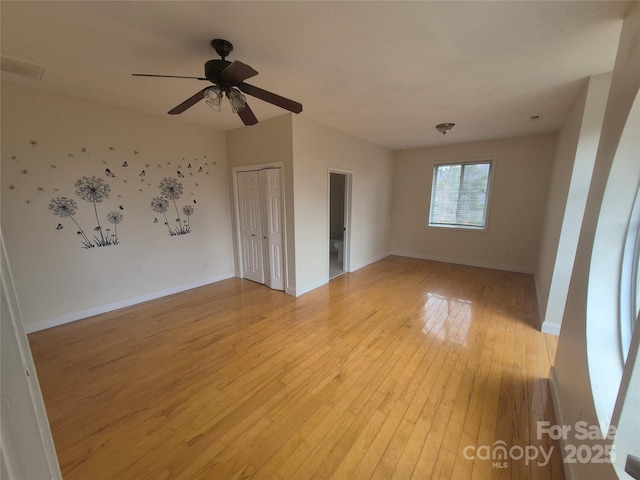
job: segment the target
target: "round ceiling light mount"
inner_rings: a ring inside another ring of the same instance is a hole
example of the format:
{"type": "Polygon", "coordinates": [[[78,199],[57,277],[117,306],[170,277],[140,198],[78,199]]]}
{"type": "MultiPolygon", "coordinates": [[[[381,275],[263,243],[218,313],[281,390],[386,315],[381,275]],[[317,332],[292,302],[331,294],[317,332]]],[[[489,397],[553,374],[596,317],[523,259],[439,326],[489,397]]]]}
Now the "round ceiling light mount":
{"type": "Polygon", "coordinates": [[[455,125],[454,123],[442,123],[435,126],[436,130],[437,130],[444,135],[445,135],[450,132],[455,125]]]}

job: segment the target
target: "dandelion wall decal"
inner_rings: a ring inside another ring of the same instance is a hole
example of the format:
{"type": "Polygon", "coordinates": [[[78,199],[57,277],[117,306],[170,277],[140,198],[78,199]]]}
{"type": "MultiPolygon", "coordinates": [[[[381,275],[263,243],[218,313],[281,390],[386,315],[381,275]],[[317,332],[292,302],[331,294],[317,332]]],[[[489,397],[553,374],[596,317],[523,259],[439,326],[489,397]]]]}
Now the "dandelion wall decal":
{"type": "Polygon", "coordinates": [[[81,153],[84,153],[89,154],[89,153],[85,147],[83,147],[80,149],[81,153]]]}
{"type": "Polygon", "coordinates": [[[97,210],[97,204],[102,202],[104,199],[109,198],[111,189],[109,185],[102,179],[94,176],[90,177],[83,176],[82,178],[76,181],[74,185],[76,188],[75,194],[84,200],[93,204],[97,225],[97,230],[100,235],[100,239],[94,236],[97,246],[104,246],[113,244],[109,238],[105,238],[101,227],[97,210]]]}
{"type": "Polygon", "coordinates": [[[163,196],[169,199],[174,200],[178,199],[183,193],[183,188],[181,183],[177,179],[169,177],[165,177],[161,183],[160,183],[159,187],[163,196]]]}
{"type": "MultiPolygon", "coordinates": [[[[72,199],[65,197],[57,197],[52,199],[49,205],[49,210],[55,215],[64,218],[70,218],[75,223],[79,230],[78,232],[84,240],[82,241],[84,248],[90,248],[94,246],[93,244],[73,216],[76,214],[78,207],[77,203],[72,199]]],[[[60,229],[63,227],[59,224],[60,229]]]]}
{"type": "Polygon", "coordinates": [[[183,207],[183,212],[187,217],[186,223],[186,227],[189,228],[189,222],[190,216],[194,213],[194,209],[192,206],[188,205],[187,205],[183,207]]]}
{"type": "Polygon", "coordinates": [[[169,230],[171,236],[172,232],[168,220],[166,216],[166,213],[169,207],[169,201],[163,197],[159,196],[153,198],[151,202],[151,206],[154,211],[158,213],[162,213],[165,218],[165,224],[169,230]]]}
{"type": "Polygon", "coordinates": [[[29,143],[32,147],[33,148],[34,148],[38,145],[38,141],[34,140],[30,140],[29,143]]]}
{"type": "MultiPolygon", "coordinates": [[[[100,222],[97,209],[97,204],[102,202],[110,196],[110,186],[102,179],[94,176],[90,177],[84,176],[75,182],[75,193],[82,199],[93,204],[97,225],[93,230],[98,233],[90,238],[74,217],[78,209],[78,205],[75,200],[65,197],[56,197],[52,199],[49,205],[49,210],[55,215],[64,218],[69,218],[74,222],[78,229],[77,233],[81,238],[82,247],[86,249],[111,245],[116,245],[120,242],[117,237],[117,226],[115,229],[115,234],[111,235],[109,229],[106,230],[106,237],[100,222]]],[[[122,222],[122,214],[116,212],[116,216],[113,215],[114,212],[110,212],[107,216],[108,222],[115,225],[122,222]]],[[[59,224],[57,230],[62,229],[62,224],[59,224]]],[[[53,191],[59,191],[55,187],[53,191]]]]}
{"type": "Polygon", "coordinates": [[[83,176],[82,178],[77,180],[74,185],[76,189],[75,193],[83,200],[94,203],[101,203],[104,199],[109,198],[111,189],[109,185],[102,179],[94,176],[90,177],[83,176]]]}
{"type": "MultiPolygon", "coordinates": [[[[164,215],[166,220],[165,224],[168,227],[170,236],[179,235],[183,235],[191,232],[188,221],[183,224],[176,201],[183,195],[183,186],[176,178],[166,177],[160,182],[159,186],[162,197],[155,197],[152,202],[152,207],[155,211],[164,215]],[[177,224],[173,229],[167,219],[166,214],[169,204],[169,200],[173,201],[177,216],[176,221],[177,224]]],[[[192,214],[194,210],[191,210],[188,216],[192,214]]],[[[186,213],[183,208],[183,212],[186,216],[186,213]]]]}
{"type": "MultiPolygon", "coordinates": [[[[108,222],[114,225],[114,234],[112,237],[114,241],[114,243],[118,244],[117,233],[117,225],[121,223],[123,220],[123,214],[117,211],[112,211],[107,214],[107,218],[108,222]]],[[[106,231],[109,232],[109,230],[106,231]]]]}

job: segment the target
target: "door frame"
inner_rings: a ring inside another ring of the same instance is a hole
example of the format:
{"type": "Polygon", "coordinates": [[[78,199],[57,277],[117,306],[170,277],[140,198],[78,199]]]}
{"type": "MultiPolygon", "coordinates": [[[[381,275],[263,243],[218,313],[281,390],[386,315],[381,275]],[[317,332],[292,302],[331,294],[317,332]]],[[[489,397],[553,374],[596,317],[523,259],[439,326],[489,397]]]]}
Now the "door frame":
{"type": "MultiPolygon", "coordinates": [[[[330,189],[331,187],[331,173],[341,174],[345,176],[344,208],[344,223],[343,268],[344,272],[351,272],[351,251],[352,237],[351,233],[352,229],[352,196],[354,171],[336,167],[329,167],[327,175],[327,218],[326,233],[327,245],[330,238],[330,217],[331,195],[330,189]]],[[[329,266],[329,255],[327,255],[327,266],[329,266]]],[[[329,267],[327,270],[329,276],[329,267]]]]}
{"type": "Polygon", "coordinates": [[[271,162],[269,163],[263,163],[239,166],[231,168],[232,178],[233,201],[234,213],[233,217],[235,224],[234,230],[236,239],[234,243],[235,257],[237,262],[235,276],[238,278],[244,278],[243,273],[243,268],[242,249],[240,227],[240,217],[238,197],[238,191],[237,172],[252,171],[274,168],[279,168],[280,172],[281,187],[281,212],[283,239],[283,275],[285,290],[287,292],[288,278],[288,239],[286,215],[287,210],[284,166],[284,162],[271,162]]]}
{"type": "Polygon", "coordinates": [[[0,227],[0,295],[4,313],[2,317],[2,353],[3,369],[10,369],[10,376],[2,378],[3,398],[2,413],[0,424],[0,454],[2,465],[2,473],[7,473],[9,478],[22,478],[26,476],[56,480],[62,480],[59,464],[43,399],[28,339],[24,330],[23,317],[19,306],[13,278],[2,233],[0,227]]]}

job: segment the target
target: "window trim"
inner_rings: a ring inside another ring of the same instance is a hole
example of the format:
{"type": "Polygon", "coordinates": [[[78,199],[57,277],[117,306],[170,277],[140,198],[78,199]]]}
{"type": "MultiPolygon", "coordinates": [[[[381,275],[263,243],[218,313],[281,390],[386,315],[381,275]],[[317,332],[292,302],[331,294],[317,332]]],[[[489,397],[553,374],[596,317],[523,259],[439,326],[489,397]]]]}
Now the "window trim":
{"type": "Polygon", "coordinates": [[[497,162],[497,157],[485,157],[466,160],[461,160],[437,162],[433,163],[431,171],[431,187],[428,199],[427,228],[467,231],[478,232],[486,232],[488,229],[490,216],[493,179],[497,162]],[[450,224],[432,223],[432,217],[433,196],[435,191],[436,173],[438,167],[459,165],[463,167],[467,165],[482,164],[490,164],[487,186],[487,193],[485,205],[485,209],[484,226],[480,227],[455,224],[450,224]]]}

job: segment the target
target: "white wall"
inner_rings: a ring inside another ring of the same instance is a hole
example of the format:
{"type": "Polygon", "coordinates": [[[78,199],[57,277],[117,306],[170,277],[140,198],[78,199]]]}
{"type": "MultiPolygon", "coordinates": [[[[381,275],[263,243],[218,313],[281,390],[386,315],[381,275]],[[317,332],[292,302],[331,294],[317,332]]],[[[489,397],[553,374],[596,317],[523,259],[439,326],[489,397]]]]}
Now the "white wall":
{"type": "Polygon", "coordinates": [[[394,155],[392,151],[353,137],[300,116],[294,116],[293,121],[293,138],[296,254],[296,294],[300,295],[327,282],[329,277],[329,167],[347,170],[353,173],[352,198],[351,271],[358,269],[389,254],[394,155]]]}
{"type": "MultiPolygon", "coordinates": [[[[601,369],[599,362],[618,361],[618,368],[608,370],[608,376],[619,380],[622,368],[618,343],[614,342],[604,356],[601,349],[595,357],[590,352],[594,343],[602,341],[597,336],[609,337],[609,327],[616,329],[619,312],[615,306],[604,312],[594,310],[593,305],[600,299],[607,303],[617,299],[603,297],[609,294],[609,289],[602,291],[594,281],[603,259],[594,257],[603,254],[610,267],[619,269],[621,259],[608,256],[609,249],[594,249],[594,242],[601,234],[606,235],[620,218],[609,218],[610,209],[601,210],[606,190],[613,192],[618,188],[628,190],[628,179],[618,185],[614,175],[609,183],[610,177],[618,151],[621,137],[640,87],[640,5],[635,2],[624,22],[604,118],[603,125],[582,225],[564,313],[555,362],[551,376],[555,410],[559,423],[574,426],[579,420],[595,426],[608,425],[608,418],[612,415],[609,395],[601,398],[599,394],[605,387],[598,376],[592,376],[591,368],[595,367],[595,373],[601,369]],[[603,335],[593,332],[594,322],[599,324],[603,335]],[[596,267],[592,270],[594,259],[596,267]]],[[[618,478],[612,466],[606,463],[567,463],[569,479],[591,480],[618,478]]],[[[586,442],[569,435],[564,444],[579,445],[586,442]]],[[[640,171],[636,168],[630,174],[637,189],[640,171]]],[[[630,153],[637,163],[638,151],[630,153]]],[[[596,441],[591,443],[610,444],[606,441],[596,441]]],[[[625,369],[634,366],[627,363],[625,369]]],[[[623,210],[629,206],[619,205],[623,210]]],[[[614,386],[613,395],[617,393],[614,386]]],[[[638,405],[631,406],[637,410],[638,405]]]]}
{"type": "Polygon", "coordinates": [[[287,243],[287,281],[285,291],[293,295],[300,295],[326,283],[329,278],[329,166],[353,172],[353,212],[351,258],[351,271],[389,255],[390,222],[393,170],[393,152],[324,126],[298,115],[287,114],[258,124],[249,128],[240,128],[227,133],[227,155],[231,182],[233,169],[237,167],[282,162],[285,170],[285,188],[287,243]]]}
{"type": "Polygon", "coordinates": [[[403,151],[396,153],[395,182],[394,186],[392,250],[394,254],[435,260],[530,273],[534,272],[556,138],[555,134],[542,135],[487,141],[403,151]],[[433,167],[437,163],[470,160],[495,156],[493,181],[487,231],[476,231],[427,227],[433,167]]]}
{"type": "Polygon", "coordinates": [[[8,84],[2,84],[2,225],[27,332],[36,330],[233,276],[233,256],[224,134],[173,120],[148,116],[8,84]],[[49,208],[51,199],[64,196],[74,200],[79,207],[74,218],[90,239],[99,233],[93,204],[81,199],[76,193],[75,182],[85,176],[102,178],[110,187],[110,197],[94,205],[104,232],[115,227],[105,219],[112,210],[123,214],[123,222],[117,226],[119,244],[84,249],[72,219],[55,216],[49,208]],[[167,213],[169,226],[175,227],[178,214],[184,220],[183,205],[193,206],[194,212],[188,219],[191,233],[170,236],[162,214],[153,211],[150,204],[153,198],[160,195],[159,184],[166,177],[177,178],[184,190],[176,202],[178,213],[171,200],[167,213]]]}
{"type": "Polygon", "coordinates": [[[547,333],[559,334],[582,220],[598,145],[611,78],[611,74],[603,74],[589,78],[579,99],[572,109],[559,134],[555,155],[536,270],[536,285],[542,330],[547,333]]]}

